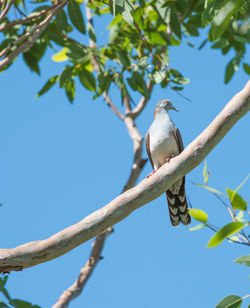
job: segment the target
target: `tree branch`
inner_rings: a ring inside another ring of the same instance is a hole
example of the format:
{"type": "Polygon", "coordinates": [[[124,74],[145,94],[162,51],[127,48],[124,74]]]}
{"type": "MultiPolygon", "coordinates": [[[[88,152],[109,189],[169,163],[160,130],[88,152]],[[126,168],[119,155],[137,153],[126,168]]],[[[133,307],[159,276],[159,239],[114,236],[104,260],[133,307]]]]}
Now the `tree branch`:
{"type": "Polygon", "coordinates": [[[26,17],[27,18],[22,19],[18,19],[14,21],[4,25],[0,26],[0,32],[4,30],[8,29],[16,25],[20,24],[24,24],[34,19],[38,19],[47,12],[49,11],[58,5],[57,3],[53,5],[52,6],[45,9],[41,11],[36,13],[32,13],[31,15],[26,17]]]}
{"type": "Polygon", "coordinates": [[[53,308],[67,308],[69,303],[74,299],[79,296],[82,291],[82,290],[89,278],[98,262],[99,262],[101,258],[101,254],[104,244],[106,238],[112,231],[113,233],[113,229],[111,227],[106,230],[106,231],[102,233],[97,237],[93,243],[93,246],[90,257],[86,263],[82,268],[79,275],[78,279],[75,281],[73,285],[63,292],[56,304],[51,307],[53,308]]]}
{"type": "MultiPolygon", "coordinates": [[[[95,266],[100,259],[102,249],[104,245],[107,236],[113,228],[111,227],[104,232],[97,236],[93,244],[91,255],[85,266],[81,269],[80,274],[76,282],[61,295],[59,299],[53,307],[54,308],[64,308],[68,307],[69,302],[81,294],[83,288],[93,272],[95,266]],[[93,263],[93,267],[89,265],[93,263]]],[[[128,117],[126,118],[121,114],[117,114],[117,110],[112,103],[110,97],[109,97],[106,92],[102,94],[105,97],[106,101],[111,102],[110,106],[115,114],[119,117],[122,115],[122,119],[127,127],[130,136],[133,142],[134,154],[134,158],[129,178],[126,184],[123,189],[123,192],[131,188],[135,185],[138,178],[147,160],[141,158],[142,152],[143,139],[140,134],[136,127],[133,119],[128,117]]],[[[93,22],[92,15],[90,9],[86,4],[86,14],[88,22],[94,27],[93,22]]],[[[126,113],[131,112],[131,108],[129,98],[127,95],[125,98],[125,107],[126,113]]],[[[96,59],[92,55],[92,64],[96,71],[99,72],[99,67],[96,59]]],[[[89,47],[96,47],[96,43],[89,38],[89,47]]]]}
{"type": "Polygon", "coordinates": [[[60,10],[66,5],[69,0],[64,0],[60,2],[58,2],[57,6],[53,9],[51,11],[44,20],[30,31],[21,36],[19,39],[12,43],[1,52],[0,57],[1,57],[7,54],[12,48],[20,43],[27,38],[29,39],[21,45],[4,58],[0,63],[0,71],[6,67],[15,58],[21,53],[25,51],[27,49],[33,46],[33,45],[37,39],[43,32],[47,27],[50,21],[53,17],[60,10]]]}
{"type": "MultiPolygon", "coordinates": [[[[124,116],[116,107],[113,103],[110,97],[106,91],[105,91],[102,93],[106,103],[114,113],[119,118],[122,120],[124,120],[124,116]]],[[[86,1],[86,14],[87,22],[89,22],[93,27],[93,21],[92,17],[91,10],[88,6],[88,1],[86,1]]],[[[95,57],[92,55],[91,59],[93,67],[98,74],[100,70],[100,69],[95,57]]],[[[89,47],[94,48],[96,48],[97,47],[95,42],[92,40],[90,36],[89,37],[89,47]]]]}
{"type": "Polygon", "coordinates": [[[67,228],[45,240],[30,242],[12,249],[0,249],[0,271],[3,272],[26,268],[54,259],[64,254],[99,234],[111,226],[126,218],[131,213],[140,207],[158,197],[163,193],[174,183],[193,169],[202,162],[209,153],[220,141],[239,119],[245,115],[250,109],[250,80],[243,89],[237,94],[232,99],[206,129],[180,154],[164,165],[153,175],[149,179],[145,179],[135,187],[125,192],[103,207],[88,216],[78,223],[67,228]]]}
{"type": "Polygon", "coordinates": [[[4,18],[13,4],[14,4],[15,0],[10,0],[8,4],[5,8],[0,15],[0,24],[4,18]]]}
{"type": "MultiPolygon", "coordinates": [[[[138,104],[133,110],[131,113],[131,115],[134,119],[137,118],[144,109],[148,101],[148,99],[144,96],[143,96],[138,104]]],[[[150,95],[153,89],[154,83],[152,80],[149,80],[147,84],[147,87],[148,89],[150,95]]]]}

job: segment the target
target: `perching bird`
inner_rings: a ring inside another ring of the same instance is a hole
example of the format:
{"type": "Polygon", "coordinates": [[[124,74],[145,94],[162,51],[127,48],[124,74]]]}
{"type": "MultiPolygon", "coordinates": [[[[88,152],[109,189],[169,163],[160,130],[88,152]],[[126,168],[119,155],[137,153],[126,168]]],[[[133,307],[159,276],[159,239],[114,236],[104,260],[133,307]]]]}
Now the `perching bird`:
{"type": "MultiPolygon", "coordinates": [[[[179,131],[172,121],[169,116],[168,111],[172,109],[178,111],[168,99],[162,99],[157,103],[154,114],[154,120],[149,129],[146,136],[146,148],[152,166],[154,170],[153,173],[172,158],[182,152],[184,148],[181,136],[179,131]]],[[[181,222],[185,225],[190,224],[191,218],[188,212],[188,209],[185,192],[185,176],[173,184],[166,192],[171,222],[173,226],[178,226],[181,222]]]]}

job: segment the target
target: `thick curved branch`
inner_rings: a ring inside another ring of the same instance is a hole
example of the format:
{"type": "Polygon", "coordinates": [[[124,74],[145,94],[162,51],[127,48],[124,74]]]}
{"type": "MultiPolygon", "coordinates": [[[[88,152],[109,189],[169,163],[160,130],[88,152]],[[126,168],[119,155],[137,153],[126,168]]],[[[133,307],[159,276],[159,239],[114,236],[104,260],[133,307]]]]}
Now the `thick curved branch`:
{"type": "Polygon", "coordinates": [[[149,179],[145,179],[135,187],[125,192],[103,207],[88,216],[78,223],[67,228],[45,240],[30,242],[12,249],[0,249],[0,271],[3,272],[14,270],[19,270],[33,266],[56,258],[64,254],[99,234],[111,226],[126,218],[131,213],[140,207],[158,197],[163,193],[175,182],[200,164],[209,153],[220,141],[239,119],[245,115],[250,109],[250,80],[241,92],[235,95],[232,99],[206,129],[179,155],[173,158],[170,163],[165,164],[153,175],[149,179]]]}

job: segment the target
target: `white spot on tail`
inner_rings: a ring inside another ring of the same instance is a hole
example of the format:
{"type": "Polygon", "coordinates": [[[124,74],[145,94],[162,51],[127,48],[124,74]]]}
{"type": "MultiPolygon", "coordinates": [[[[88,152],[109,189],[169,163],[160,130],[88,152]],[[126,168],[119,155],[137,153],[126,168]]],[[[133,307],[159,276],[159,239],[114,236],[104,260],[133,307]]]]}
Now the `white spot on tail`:
{"type": "Polygon", "coordinates": [[[178,197],[181,203],[183,203],[185,200],[185,194],[184,196],[178,195],[178,197]]]}
{"type": "Polygon", "coordinates": [[[173,208],[170,206],[170,208],[169,206],[170,210],[174,216],[175,215],[176,215],[178,211],[178,208],[177,207],[173,208]]]}

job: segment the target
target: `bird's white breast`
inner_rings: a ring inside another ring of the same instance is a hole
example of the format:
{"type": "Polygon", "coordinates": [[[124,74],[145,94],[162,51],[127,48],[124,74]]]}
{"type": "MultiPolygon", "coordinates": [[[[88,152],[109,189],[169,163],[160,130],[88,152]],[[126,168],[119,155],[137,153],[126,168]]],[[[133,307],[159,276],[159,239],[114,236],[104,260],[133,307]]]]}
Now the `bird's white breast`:
{"type": "Polygon", "coordinates": [[[167,158],[171,157],[171,155],[175,155],[179,154],[178,146],[174,137],[173,132],[176,128],[175,126],[169,117],[167,113],[159,114],[154,121],[151,126],[149,130],[150,138],[150,145],[149,143],[151,155],[154,165],[154,169],[158,169],[161,166],[166,162],[167,158]]]}

